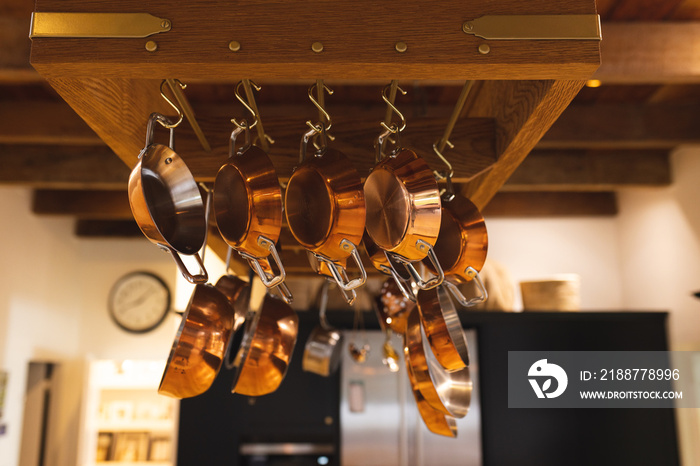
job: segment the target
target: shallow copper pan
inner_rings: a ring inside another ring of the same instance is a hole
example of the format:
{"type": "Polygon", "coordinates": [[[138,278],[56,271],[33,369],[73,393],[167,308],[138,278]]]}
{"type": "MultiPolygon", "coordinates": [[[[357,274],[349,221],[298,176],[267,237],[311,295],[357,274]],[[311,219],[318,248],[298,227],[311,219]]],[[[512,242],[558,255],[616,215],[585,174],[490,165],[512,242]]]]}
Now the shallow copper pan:
{"type": "Polygon", "coordinates": [[[439,285],[443,279],[441,272],[428,280],[423,280],[411,263],[422,260],[427,257],[434,263],[439,273],[440,267],[432,249],[438,237],[441,213],[441,201],[437,183],[427,163],[414,152],[407,149],[400,149],[397,153],[387,156],[376,165],[365,181],[364,188],[367,207],[366,231],[376,245],[404,264],[419,288],[430,288],[439,285]]]}
{"type": "Polygon", "coordinates": [[[240,333],[240,338],[235,338],[232,342],[232,348],[238,348],[233,364],[234,378],[231,392],[251,396],[260,396],[274,392],[282,382],[286,374],[297,338],[298,328],[298,318],[294,310],[282,300],[267,294],[258,312],[247,315],[244,332],[240,333]]]}
{"type": "Polygon", "coordinates": [[[232,330],[236,320],[235,312],[227,298],[216,288],[208,284],[197,284],[183,317],[168,358],[167,364],[157,393],[177,398],[188,398],[204,393],[212,384],[221,367],[232,330]]]}
{"type": "Polygon", "coordinates": [[[428,430],[436,434],[456,438],[458,432],[456,420],[453,416],[447,415],[431,406],[424,397],[418,388],[418,384],[407,357],[405,357],[407,372],[416,404],[420,415],[428,430]]]}
{"type": "Polygon", "coordinates": [[[145,147],[140,153],[138,162],[131,172],[128,184],[128,191],[130,206],[134,217],[140,229],[151,242],[170,252],[178,267],[186,279],[193,283],[205,283],[208,278],[201,259],[197,253],[204,245],[207,227],[205,217],[205,207],[197,184],[192,174],[182,158],[171,147],[154,143],[154,130],[156,122],[169,125],[173,124],[165,116],[153,112],[148,121],[145,147]],[[200,273],[194,275],[189,272],[178,255],[194,255],[199,265],[200,273]]]}
{"type": "Polygon", "coordinates": [[[463,417],[467,414],[471,398],[472,385],[468,367],[453,371],[446,371],[434,357],[422,334],[421,321],[417,307],[409,314],[405,342],[404,353],[416,380],[415,386],[432,407],[445,414],[458,418],[463,417]]]}
{"type": "Polygon", "coordinates": [[[290,230],[297,241],[319,260],[327,263],[334,278],[340,287],[347,291],[355,289],[364,284],[366,280],[366,274],[357,250],[364,232],[366,212],[365,199],[361,178],[348,159],[339,151],[327,147],[310,156],[306,156],[306,148],[309,138],[316,133],[310,131],[303,135],[301,146],[300,165],[295,168],[288,182],[285,194],[285,213],[290,230]],[[345,281],[342,272],[346,269],[338,262],[351,257],[360,269],[360,277],[345,281]]]}
{"type": "Polygon", "coordinates": [[[378,295],[375,299],[376,310],[380,324],[384,327],[387,326],[396,333],[402,335],[406,333],[407,321],[408,315],[415,306],[415,303],[405,297],[393,279],[387,279],[383,284],[378,295]]]}
{"type": "Polygon", "coordinates": [[[442,286],[429,290],[419,290],[417,297],[417,303],[423,328],[431,349],[435,357],[445,369],[452,371],[460,369],[469,365],[469,355],[466,337],[456,310],[446,289],[442,286]]]}
{"type": "Polygon", "coordinates": [[[214,207],[218,229],[227,243],[247,260],[267,287],[278,286],[285,281],[286,274],[275,245],[280,235],[282,220],[282,195],[275,169],[267,154],[262,149],[249,144],[249,130],[236,128],[231,135],[230,142],[229,159],[218,171],[214,186],[214,207]],[[246,144],[239,150],[235,150],[235,141],[238,134],[244,130],[246,137],[246,144]],[[276,276],[269,263],[269,255],[273,258],[279,272],[276,276]]]}
{"type": "MultiPolygon", "coordinates": [[[[446,278],[445,283],[458,301],[464,306],[469,306],[482,302],[488,297],[478,273],[483,267],[488,252],[488,236],[484,219],[478,209],[468,198],[453,194],[447,194],[443,199],[443,209],[439,236],[434,248],[438,261],[444,272],[446,278]],[[468,282],[475,279],[481,295],[470,299],[465,298],[455,285],[468,282]]],[[[424,260],[424,265],[434,272],[435,268],[430,261],[424,260]]]]}

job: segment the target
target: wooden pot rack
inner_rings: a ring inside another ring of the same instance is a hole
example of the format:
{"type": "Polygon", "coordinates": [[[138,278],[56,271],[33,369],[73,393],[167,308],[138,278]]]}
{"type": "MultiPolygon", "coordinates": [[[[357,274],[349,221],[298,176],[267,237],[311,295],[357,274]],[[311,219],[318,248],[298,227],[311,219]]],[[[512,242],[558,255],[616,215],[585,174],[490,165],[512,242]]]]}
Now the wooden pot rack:
{"type": "MultiPolygon", "coordinates": [[[[317,0],[272,2],[257,0],[240,3],[221,1],[168,2],[162,1],[87,2],[76,0],[37,0],[32,28],[31,64],[130,169],[143,146],[147,118],[153,110],[173,114],[160,95],[161,80],[177,78],[195,88],[198,83],[235,83],[248,77],[263,86],[258,103],[267,133],[276,140],[269,155],[283,181],[297,163],[299,140],[315,110],[307,100],[288,99],[289,91],[322,79],[337,92],[325,101],[333,119],[333,146],[347,154],[361,173],[367,173],[374,160],[373,143],[386,110],[380,92],[392,79],[399,79],[403,88],[462,84],[466,80],[477,80],[449,139],[456,147],[445,152],[454,167],[454,180],[480,209],[487,204],[600,65],[600,33],[594,0],[488,0],[427,2],[412,0],[334,2],[317,0]],[[358,101],[355,91],[376,93],[376,104],[358,101]],[[151,35],[138,38],[142,18],[151,35]],[[141,14],[141,19],[118,17],[113,14],[141,14]],[[56,13],[86,13],[86,16],[61,16],[56,13]]],[[[233,99],[194,107],[196,119],[212,148],[207,152],[189,125],[182,125],[176,132],[177,149],[199,181],[211,181],[227,156],[232,117],[242,116],[243,108],[233,99]]],[[[403,144],[416,150],[435,170],[443,167],[431,146],[443,133],[453,106],[428,104],[421,115],[409,117],[403,144]]],[[[223,258],[225,249],[212,237],[212,245],[223,258]]]]}

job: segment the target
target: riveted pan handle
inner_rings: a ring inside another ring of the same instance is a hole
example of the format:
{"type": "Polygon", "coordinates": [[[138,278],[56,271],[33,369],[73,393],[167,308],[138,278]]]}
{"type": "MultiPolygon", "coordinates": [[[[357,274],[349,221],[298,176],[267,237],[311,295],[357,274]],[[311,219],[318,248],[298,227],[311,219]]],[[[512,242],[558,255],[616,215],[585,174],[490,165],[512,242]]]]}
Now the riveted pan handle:
{"type": "Polygon", "coordinates": [[[353,259],[360,270],[360,277],[349,280],[344,268],[338,264],[320,254],[313,253],[313,256],[319,261],[326,263],[333,277],[340,288],[345,291],[351,291],[365,284],[367,278],[367,274],[360,257],[356,246],[350,241],[344,238],[340,243],[342,249],[347,251],[349,250],[353,259]]]}
{"type": "Polygon", "coordinates": [[[184,278],[189,282],[193,284],[205,284],[208,280],[208,275],[203,263],[202,259],[198,253],[192,255],[196,260],[200,270],[200,274],[192,274],[190,273],[180,257],[179,253],[172,248],[166,245],[160,246],[164,248],[171,254],[184,278]]]}
{"type": "Polygon", "coordinates": [[[395,259],[403,265],[411,276],[415,283],[420,289],[427,290],[434,288],[443,283],[444,279],[444,272],[431,245],[420,239],[415,242],[418,249],[422,251],[427,251],[427,256],[437,273],[433,276],[427,279],[424,279],[410,260],[400,255],[387,252],[391,257],[395,259]]]}
{"type": "Polygon", "coordinates": [[[264,269],[271,269],[267,258],[258,258],[241,251],[238,252],[243,258],[247,260],[251,267],[257,274],[264,285],[268,288],[277,287],[284,300],[289,304],[293,301],[293,296],[284,282],[286,278],[286,273],[278,252],[273,241],[262,235],[258,237],[258,244],[263,247],[267,248],[275,263],[279,271],[279,274],[270,276],[264,269]]]}

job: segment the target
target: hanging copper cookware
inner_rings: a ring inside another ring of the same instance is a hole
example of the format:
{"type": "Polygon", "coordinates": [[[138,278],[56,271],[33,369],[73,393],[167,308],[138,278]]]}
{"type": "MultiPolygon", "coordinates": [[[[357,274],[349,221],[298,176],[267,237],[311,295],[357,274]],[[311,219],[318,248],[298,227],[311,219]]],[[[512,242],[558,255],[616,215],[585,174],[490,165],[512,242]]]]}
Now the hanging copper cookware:
{"type": "Polygon", "coordinates": [[[298,318],[294,310],[282,300],[267,294],[259,310],[249,314],[246,319],[244,332],[236,335],[232,342],[232,348],[238,348],[232,367],[234,371],[234,379],[231,392],[251,396],[260,396],[274,392],[279,386],[285,377],[296,341],[298,330],[298,318]]]}
{"type": "Polygon", "coordinates": [[[405,125],[405,120],[401,114],[385,95],[385,87],[383,98],[390,108],[400,116],[402,121],[402,127],[384,125],[385,131],[378,137],[377,146],[376,165],[365,181],[364,187],[367,209],[367,217],[366,230],[375,244],[404,265],[420,289],[432,288],[439,285],[443,279],[439,264],[433,250],[439,232],[441,211],[440,193],[432,172],[427,163],[414,152],[400,147],[398,138],[405,125]],[[439,274],[427,280],[423,279],[412,264],[427,257],[433,262],[439,274]],[[396,140],[396,149],[384,157],[382,153],[384,142],[392,135],[396,140]]]}
{"type": "MultiPolygon", "coordinates": [[[[487,300],[488,295],[479,275],[485,261],[488,249],[488,236],[484,219],[478,209],[468,198],[454,193],[452,187],[451,180],[448,176],[448,187],[442,198],[443,210],[439,236],[434,248],[437,257],[446,277],[444,283],[449,289],[462,306],[468,307],[487,300]],[[467,299],[456,286],[475,279],[480,296],[467,299]]],[[[434,267],[430,261],[424,261],[425,266],[434,271],[434,267]]]]}
{"type": "Polygon", "coordinates": [[[154,143],[154,127],[157,122],[171,130],[171,147],[174,123],[160,113],[152,113],[148,120],[146,136],[146,145],[139,155],[139,161],[131,172],[128,184],[129,203],[134,217],[140,229],[149,240],[170,253],[184,277],[192,283],[205,283],[208,278],[202,261],[197,253],[204,244],[207,227],[203,200],[194,177],[182,158],[169,146],[154,143]],[[179,254],[195,256],[201,273],[193,275],[189,272],[181,259],[179,254]]]}
{"type": "Polygon", "coordinates": [[[445,369],[451,371],[461,369],[469,365],[469,355],[466,337],[456,310],[445,287],[440,286],[430,290],[420,290],[417,295],[418,301],[417,305],[419,310],[423,328],[431,349],[435,357],[445,369]]]}
{"type": "Polygon", "coordinates": [[[325,281],[322,286],[319,308],[319,318],[320,324],[313,329],[306,343],[302,363],[302,370],[327,377],[334,373],[337,369],[342,355],[342,341],[343,337],[340,331],[330,326],[326,317],[326,311],[327,307],[329,282],[325,281]]]}
{"type": "MultiPolygon", "coordinates": [[[[338,286],[347,291],[356,289],[366,282],[366,272],[361,261],[357,247],[360,242],[364,231],[366,211],[361,178],[345,155],[336,150],[326,147],[326,130],[330,125],[319,121],[315,126],[308,122],[311,129],[303,135],[300,146],[300,163],[294,170],[287,184],[285,196],[285,213],[290,230],[297,241],[315,256],[317,260],[326,263],[338,286]],[[345,269],[339,262],[352,257],[360,271],[360,277],[349,280],[343,276],[345,269]],[[320,138],[321,143],[312,156],[307,157],[307,146],[312,137],[320,138]]],[[[309,96],[313,103],[330,119],[325,111],[312,95],[313,85],[309,90],[309,96]]],[[[323,93],[324,86],[317,91],[323,93]]]]}
{"type": "Polygon", "coordinates": [[[409,315],[405,341],[404,353],[416,381],[414,387],[418,389],[425,399],[432,407],[445,414],[458,418],[462,418],[467,414],[471,398],[472,385],[468,367],[452,371],[446,370],[435,358],[423,334],[420,317],[418,309],[414,309],[409,315]]]}
{"type": "Polygon", "coordinates": [[[457,424],[455,418],[440,411],[432,407],[427,401],[418,388],[418,383],[413,373],[407,356],[405,359],[407,372],[413,395],[420,415],[428,430],[436,434],[454,438],[457,437],[457,424]]]}
{"type": "Polygon", "coordinates": [[[376,311],[381,325],[389,328],[399,335],[405,335],[408,315],[415,306],[415,303],[404,296],[393,279],[387,279],[383,284],[378,295],[374,301],[376,311]]]}
{"type": "Polygon", "coordinates": [[[229,301],[222,293],[210,284],[197,284],[184,314],[168,358],[167,364],[159,386],[158,393],[177,398],[188,398],[204,393],[212,384],[221,367],[230,335],[236,320],[236,314],[229,301]]]}
{"type": "Polygon", "coordinates": [[[214,186],[214,207],[219,231],[227,244],[247,260],[266,287],[278,287],[286,301],[291,302],[292,298],[287,287],[283,284],[286,274],[275,245],[280,235],[282,220],[282,202],[281,191],[275,169],[266,153],[261,149],[250,144],[249,129],[247,125],[243,128],[237,128],[231,133],[229,159],[218,171],[214,186]],[[236,138],[241,132],[245,133],[246,143],[238,150],[234,149],[236,138]],[[272,257],[279,273],[273,275],[268,256],[272,257]]]}

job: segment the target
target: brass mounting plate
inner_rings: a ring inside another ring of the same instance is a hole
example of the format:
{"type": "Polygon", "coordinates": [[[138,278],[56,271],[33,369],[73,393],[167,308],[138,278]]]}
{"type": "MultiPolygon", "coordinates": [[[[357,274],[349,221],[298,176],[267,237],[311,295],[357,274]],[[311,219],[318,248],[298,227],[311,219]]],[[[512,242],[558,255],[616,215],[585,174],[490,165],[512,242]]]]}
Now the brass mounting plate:
{"type": "Polygon", "coordinates": [[[170,20],[156,17],[148,13],[67,13],[45,12],[32,12],[30,38],[46,37],[63,38],[143,38],[155,34],[168,31],[172,28],[170,20]]]}
{"type": "Polygon", "coordinates": [[[463,32],[489,40],[602,40],[599,15],[591,14],[589,15],[486,15],[464,23],[463,32]]]}

